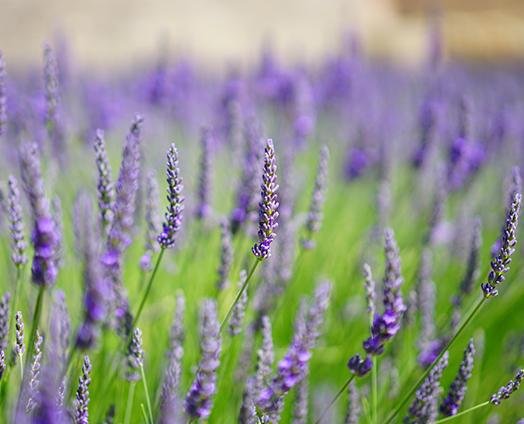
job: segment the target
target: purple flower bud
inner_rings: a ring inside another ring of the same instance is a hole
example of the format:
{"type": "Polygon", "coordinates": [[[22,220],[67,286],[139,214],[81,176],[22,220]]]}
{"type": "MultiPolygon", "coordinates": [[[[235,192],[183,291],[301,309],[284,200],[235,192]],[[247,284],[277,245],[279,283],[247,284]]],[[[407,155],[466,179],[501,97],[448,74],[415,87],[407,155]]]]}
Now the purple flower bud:
{"type": "Polygon", "coordinates": [[[74,403],[74,424],[89,424],[89,415],[88,408],[90,399],[89,396],[89,385],[91,382],[90,374],[91,372],[91,364],[88,356],[86,355],[84,358],[82,369],[82,373],[79,379],[78,387],[76,393],[76,397],[74,403]]]}
{"type": "Polygon", "coordinates": [[[408,410],[408,414],[404,419],[404,423],[409,424],[413,424],[430,422],[434,422],[438,414],[438,399],[441,391],[440,382],[444,369],[448,366],[448,353],[446,352],[428,375],[416,392],[415,399],[408,410]]]}
{"type": "Polygon", "coordinates": [[[218,278],[216,286],[218,290],[222,290],[226,288],[229,282],[229,274],[233,259],[233,247],[231,234],[229,226],[227,220],[223,220],[220,224],[221,234],[221,240],[220,263],[218,270],[218,278]]]}
{"type": "Polygon", "coordinates": [[[158,215],[159,205],[159,191],[157,182],[153,172],[149,172],[146,179],[146,200],[145,211],[146,229],[145,252],[140,261],[140,266],[144,271],[151,270],[151,258],[153,254],[159,250],[159,246],[155,239],[160,231],[160,220],[158,215]]]}
{"type": "Polygon", "coordinates": [[[204,220],[208,218],[212,212],[210,204],[211,180],[211,154],[210,150],[211,146],[211,133],[209,129],[205,128],[202,130],[201,141],[201,152],[199,173],[198,186],[198,202],[196,210],[196,217],[199,219],[204,220]]]}
{"type": "Polygon", "coordinates": [[[278,209],[279,204],[277,198],[278,184],[275,182],[277,177],[276,172],[277,168],[274,148],[272,139],[268,139],[266,144],[265,151],[264,164],[261,189],[261,200],[259,204],[259,229],[258,234],[259,242],[254,245],[252,249],[253,254],[260,260],[266,259],[270,257],[270,246],[276,234],[274,232],[278,225],[277,220],[279,214],[278,209]]]}
{"type": "Polygon", "coordinates": [[[312,239],[313,235],[320,230],[322,219],[322,210],[325,199],[325,194],[328,172],[328,168],[329,150],[327,146],[323,146],[320,152],[320,156],[318,166],[310,207],[305,226],[307,235],[303,241],[304,248],[309,249],[314,248],[315,243],[312,239]]]}
{"type": "Polygon", "coordinates": [[[357,354],[352,357],[348,361],[347,365],[350,371],[351,371],[356,375],[361,377],[367,374],[371,370],[372,366],[372,361],[368,355],[363,359],[357,354]]]}
{"type": "Polygon", "coordinates": [[[157,239],[162,248],[172,248],[175,243],[175,238],[182,225],[183,212],[184,208],[184,198],[182,194],[183,187],[178,164],[178,151],[172,143],[167,154],[167,164],[166,171],[168,188],[167,193],[168,204],[162,231],[157,239]]]}
{"type": "Polygon", "coordinates": [[[131,382],[135,382],[140,380],[141,376],[139,370],[143,366],[144,356],[142,341],[142,333],[139,328],[135,328],[131,339],[128,345],[126,379],[131,382]]]}
{"type": "Polygon", "coordinates": [[[105,321],[107,315],[108,299],[112,293],[103,274],[99,257],[96,226],[93,215],[91,203],[89,197],[85,194],[81,194],[78,199],[81,216],[81,233],[79,233],[81,249],[79,253],[83,256],[84,302],[84,320],[78,331],[76,338],[76,346],[84,349],[91,348],[96,342],[101,324],[105,321]]]}
{"type": "Polygon", "coordinates": [[[31,208],[34,226],[31,239],[34,247],[34,252],[32,268],[32,280],[36,285],[52,286],[55,282],[58,270],[57,269],[56,259],[58,238],[55,223],[50,213],[49,204],[44,192],[44,187],[36,145],[33,144],[24,146],[21,153],[21,165],[22,177],[25,189],[28,195],[31,208]]]}
{"type": "Polygon", "coordinates": [[[509,271],[511,260],[511,256],[515,250],[515,246],[517,242],[516,234],[519,216],[519,212],[521,203],[521,193],[515,193],[512,199],[511,205],[507,208],[505,225],[502,230],[500,249],[496,257],[491,260],[491,268],[486,283],[480,284],[486,298],[498,295],[497,285],[503,282],[505,278],[504,275],[509,271]]]}
{"type": "Polygon", "coordinates": [[[15,315],[15,343],[13,351],[14,357],[14,363],[18,359],[22,357],[25,351],[24,332],[24,323],[22,313],[18,310],[15,315]]]}
{"type": "Polygon", "coordinates": [[[97,191],[98,197],[98,205],[100,213],[101,223],[104,232],[108,232],[111,227],[113,221],[115,202],[115,191],[111,175],[111,167],[107,156],[103,130],[97,129],[94,144],[95,156],[98,173],[97,191]]]}
{"type": "Polygon", "coordinates": [[[464,352],[463,359],[457,374],[450,386],[447,395],[442,402],[440,406],[440,412],[445,416],[449,416],[456,415],[461,405],[467,390],[467,383],[472,373],[475,351],[473,340],[470,340],[464,352]]]}
{"type": "Polygon", "coordinates": [[[520,386],[520,384],[524,378],[524,369],[519,369],[515,375],[514,380],[510,380],[506,385],[501,387],[497,392],[491,396],[490,401],[491,404],[497,406],[504,400],[509,398],[520,386]]]}
{"type": "Polygon", "coordinates": [[[211,300],[205,300],[202,305],[201,310],[201,358],[195,379],[186,397],[185,404],[185,409],[188,416],[192,418],[208,418],[211,412],[213,404],[213,398],[217,389],[217,372],[220,362],[220,352],[221,348],[220,331],[215,302],[211,300]]]}

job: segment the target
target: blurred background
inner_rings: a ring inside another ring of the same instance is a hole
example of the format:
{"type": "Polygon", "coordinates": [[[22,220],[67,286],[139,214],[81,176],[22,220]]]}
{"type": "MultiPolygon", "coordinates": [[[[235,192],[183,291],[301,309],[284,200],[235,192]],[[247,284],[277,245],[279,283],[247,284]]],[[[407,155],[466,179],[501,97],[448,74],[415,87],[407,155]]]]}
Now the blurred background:
{"type": "Polygon", "coordinates": [[[159,44],[167,45],[175,51],[191,55],[201,61],[223,65],[224,61],[251,61],[264,43],[270,43],[278,55],[285,59],[314,59],[328,51],[339,42],[341,34],[349,30],[359,34],[368,53],[373,56],[390,57],[400,61],[415,63],[421,59],[426,47],[428,11],[433,10],[442,17],[442,35],[447,56],[486,60],[517,59],[524,56],[524,0],[443,0],[438,3],[420,0],[192,0],[92,0],[83,2],[60,0],[0,0],[0,44],[11,64],[39,60],[43,42],[59,34],[65,35],[77,61],[82,65],[101,67],[125,65],[157,52],[159,44]]]}

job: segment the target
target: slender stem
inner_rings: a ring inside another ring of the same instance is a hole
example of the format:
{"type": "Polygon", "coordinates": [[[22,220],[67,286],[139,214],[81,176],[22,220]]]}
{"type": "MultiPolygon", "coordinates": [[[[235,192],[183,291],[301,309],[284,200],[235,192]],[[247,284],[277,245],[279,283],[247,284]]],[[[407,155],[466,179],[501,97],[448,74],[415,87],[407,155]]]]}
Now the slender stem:
{"type": "Polygon", "coordinates": [[[490,404],[490,403],[491,402],[487,401],[482,403],[465,410],[454,415],[443,418],[436,421],[435,420],[435,424],[447,422],[466,414],[470,413],[477,409],[479,409],[490,404]]]}
{"type": "Polygon", "coordinates": [[[246,279],[239,291],[235,299],[229,309],[224,319],[221,324],[220,329],[220,331],[222,331],[224,326],[226,325],[233,310],[236,305],[244,292],[246,289],[250,280],[254,273],[258,265],[258,264],[262,261],[257,258],[246,279]]]}
{"type": "Polygon", "coordinates": [[[23,356],[21,352],[19,355],[19,364],[20,372],[21,382],[23,381],[24,373],[23,356]]]}
{"type": "Polygon", "coordinates": [[[319,424],[322,420],[331,407],[336,403],[340,396],[344,393],[351,382],[355,377],[355,374],[352,374],[347,380],[342,387],[327,406],[322,412],[319,417],[315,422],[315,424],[319,424]]]}
{"type": "Polygon", "coordinates": [[[378,356],[374,357],[371,373],[372,397],[372,423],[377,424],[378,422],[378,356]]]}
{"type": "Polygon", "coordinates": [[[394,411],[390,415],[385,423],[386,424],[390,424],[402,408],[408,401],[436,364],[455,341],[475,316],[485,302],[486,298],[482,297],[474,306],[467,317],[456,331],[451,339],[447,343],[436,358],[417,381],[403,398],[397,405],[394,411]]]}
{"type": "Polygon", "coordinates": [[[132,410],[134,401],[134,395],[136,384],[137,383],[131,382],[129,386],[128,394],[125,413],[124,424],[129,424],[132,410]]]}
{"type": "Polygon", "coordinates": [[[32,356],[34,349],[34,342],[36,337],[36,333],[39,326],[39,322],[41,317],[43,302],[44,302],[45,286],[41,285],[39,288],[38,296],[36,302],[33,316],[32,325],[28,348],[28,357],[32,356]]]}
{"type": "Polygon", "coordinates": [[[147,286],[140,303],[136,314],[132,324],[132,328],[136,327],[144,307],[146,301],[152,287],[153,282],[157,273],[159,266],[165,250],[166,249],[162,248],[161,249],[158,256],[153,270],[149,279],[147,286]]]}
{"type": "Polygon", "coordinates": [[[145,423],[148,424],[149,422],[149,420],[143,403],[140,404],[142,413],[144,420],[145,423]]]}
{"type": "Polygon", "coordinates": [[[147,406],[150,422],[152,424],[154,423],[150,397],[148,389],[148,387],[143,365],[140,365],[140,368],[143,385],[146,397],[147,406]]]}

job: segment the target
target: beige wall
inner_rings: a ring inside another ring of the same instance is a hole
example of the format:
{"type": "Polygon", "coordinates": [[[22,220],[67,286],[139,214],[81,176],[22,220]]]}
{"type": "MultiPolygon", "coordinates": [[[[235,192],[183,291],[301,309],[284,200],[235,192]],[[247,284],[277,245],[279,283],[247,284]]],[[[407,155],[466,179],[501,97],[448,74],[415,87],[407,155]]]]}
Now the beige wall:
{"type": "MultiPolygon", "coordinates": [[[[40,60],[42,43],[59,28],[67,35],[80,62],[103,67],[110,65],[131,63],[136,57],[154,53],[160,38],[168,39],[172,48],[192,53],[202,60],[218,63],[240,58],[246,60],[253,58],[259,46],[269,38],[282,56],[314,58],[336,44],[343,29],[353,28],[362,34],[368,50],[375,54],[388,55],[405,60],[416,61],[421,57],[425,46],[425,20],[421,1],[412,0],[109,0],[0,0],[0,47],[10,62],[40,60]]],[[[444,34],[451,54],[491,57],[495,54],[520,55],[524,54],[524,13],[514,13],[518,9],[524,10],[524,1],[518,0],[444,0],[445,13],[444,34]]]]}

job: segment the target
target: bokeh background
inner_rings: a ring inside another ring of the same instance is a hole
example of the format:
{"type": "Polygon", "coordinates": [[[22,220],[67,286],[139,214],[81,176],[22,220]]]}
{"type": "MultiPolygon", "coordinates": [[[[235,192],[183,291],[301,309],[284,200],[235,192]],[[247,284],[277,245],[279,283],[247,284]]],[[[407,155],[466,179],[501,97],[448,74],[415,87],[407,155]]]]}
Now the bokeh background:
{"type": "Polygon", "coordinates": [[[524,57],[524,0],[443,0],[437,3],[419,0],[193,0],[97,0],[83,1],[49,0],[0,0],[0,43],[10,62],[23,62],[40,58],[42,43],[57,33],[66,34],[78,63],[97,67],[124,66],[157,51],[159,44],[168,44],[173,50],[192,55],[199,60],[223,66],[225,60],[248,61],[254,57],[263,43],[270,42],[277,54],[286,59],[313,59],[323,54],[338,43],[341,33],[349,30],[357,32],[362,37],[367,54],[392,57],[405,62],[417,62],[424,54],[427,28],[428,10],[439,10],[442,17],[442,33],[447,55],[487,60],[513,59],[524,57]]]}

